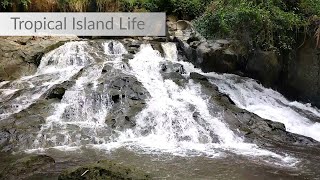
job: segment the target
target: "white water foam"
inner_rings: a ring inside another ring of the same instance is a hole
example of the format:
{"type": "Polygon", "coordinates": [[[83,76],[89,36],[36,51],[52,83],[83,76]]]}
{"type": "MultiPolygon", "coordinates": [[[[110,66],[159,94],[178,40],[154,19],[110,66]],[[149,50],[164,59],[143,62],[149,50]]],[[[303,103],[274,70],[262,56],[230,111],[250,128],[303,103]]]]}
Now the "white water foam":
{"type": "MultiPolygon", "coordinates": [[[[114,142],[98,147],[110,150],[114,147],[118,148],[122,146],[131,147],[138,147],[148,152],[165,152],[183,156],[202,155],[213,157],[219,156],[222,150],[230,151],[239,154],[251,156],[272,157],[280,164],[293,165],[298,162],[296,159],[286,155],[280,155],[267,150],[264,150],[253,144],[244,143],[244,140],[233,133],[223,121],[223,116],[213,116],[209,111],[207,99],[201,92],[201,86],[190,81],[185,87],[180,87],[171,80],[164,80],[159,72],[161,63],[163,63],[167,60],[172,61],[178,61],[169,57],[178,57],[170,55],[177,51],[170,48],[176,48],[174,44],[163,44],[164,50],[167,55],[165,59],[149,45],[142,45],[141,50],[129,63],[135,75],[148,91],[152,97],[147,101],[147,106],[137,117],[136,128],[128,130],[124,133],[114,142]],[[194,117],[197,112],[198,117],[194,117]],[[169,48],[170,52],[165,50],[169,48]]],[[[190,64],[182,63],[188,65],[189,69],[194,68],[190,64]]]]}
{"type": "Polygon", "coordinates": [[[0,104],[0,108],[4,110],[0,114],[0,120],[6,118],[11,115],[19,112],[27,108],[36,101],[53,86],[61,83],[70,79],[74,75],[81,70],[81,69],[85,64],[89,64],[91,60],[87,58],[85,48],[87,42],[70,42],[50,52],[43,57],[41,62],[35,75],[23,77],[19,79],[12,82],[7,82],[1,86],[8,86],[4,91],[12,93],[18,92],[22,90],[20,94],[16,97],[3,104],[0,104]]]}
{"type": "MultiPolygon", "coordinates": [[[[113,64],[117,69],[124,69],[119,65],[122,59],[121,55],[126,52],[121,43],[113,42],[104,43],[106,58],[104,63],[95,62],[85,68],[73,87],[67,90],[60,103],[55,104],[56,110],[54,114],[46,119],[46,124],[42,126],[33,148],[37,150],[45,148],[56,148],[66,150],[72,150],[82,146],[101,148],[108,151],[123,147],[138,149],[143,152],[154,153],[169,153],[181,156],[198,156],[202,155],[210,157],[220,156],[226,152],[230,152],[242,155],[259,157],[264,161],[290,166],[294,165],[299,161],[287,155],[281,155],[260,148],[254,144],[245,143],[243,139],[235,134],[224,122],[222,115],[215,115],[210,112],[207,97],[201,91],[201,85],[189,80],[184,87],[179,86],[170,79],[164,79],[160,73],[160,65],[169,61],[178,63],[176,46],[172,43],[163,44],[165,59],[149,45],[142,45],[139,53],[129,62],[131,73],[140,81],[150,94],[150,98],[147,102],[146,108],[136,116],[136,127],[119,133],[120,135],[114,139],[110,137],[110,133],[104,120],[111,105],[106,93],[96,93],[97,86],[87,86],[91,84],[96,84],[105,63],[113,64]]],[[[189,63],[178,61],[183,65],[187,72],[202,72],[189,63]]],[[[46,72],[51,71],[42,66],[38,72],[46,72]]],[[[69,67],[70,63],[63,64],[69,67]]],[[[53,63],[59,65],[58,61],[53,63]]],[[[46,60],[46,65],[50,62],[46,60]]]]}
{"type": "MultiPolygon", "coordinates": [[[[77,149],[74,147],[79,147],[88,144],[104,144],[110,141],[111,133],[106,124],[105,120],[112,102],[106,90],[108,85],[105,83],[102,89],[98,89],[99,79],[101,76],[102,70],[107,63],[117,66],[121,63],[121,55],[127,53],[125,49],[121,43],[114,41],[109,41],[103,44],[105,45],[104,53],[108,56],[101,62],[93,62],[93,64],[84,65],[83,70],[72,87],[66,91],[60,103],[55,104],[56,110],[54,114],[46,119],[46,124],[43,125],[33,146],[34,149],[53,147],[61,149],[77,149]]],[[[92,58],[90,55],[86,54],[85,58],[92,58]]],[[[71,66],[67,62],[67,66],[71,66]]]]}
{"type": "Polygon", "coordinates": [[[263,118],[283,123],[285,124],[287,131],[298,134],[310,137],[316,140],[320,141],[320,123],[311,120],[320,120],[320,112],[317,108],[313,108],[309,105],[307,105],[297,102],[291,102],[287,100],[284,96],[274,90],[263,87],[262,85],[251,79],[247,78],[243,78],[236,75],[227,74],[221,75],[214,73],[210,73],[206,75],[213,77],[211,82],[217,85],[222,92],[228,94],[238,107],[245,109],[258,115],[263,118]],[[302,112],[306,113],[304,115],[302,112]],[[309,116],[305,115],[308,114],[309,116]]]}

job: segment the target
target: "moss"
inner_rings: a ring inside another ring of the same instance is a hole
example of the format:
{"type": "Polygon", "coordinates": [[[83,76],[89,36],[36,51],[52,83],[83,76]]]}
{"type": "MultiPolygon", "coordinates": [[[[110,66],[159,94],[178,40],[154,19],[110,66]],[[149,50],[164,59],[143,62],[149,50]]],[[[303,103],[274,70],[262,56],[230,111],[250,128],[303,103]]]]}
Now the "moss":
{"type": "Polygon", "coordinates": [[[118,179],[143,180],[151,179],[150,175],[147,174],[132,167],[123,166],[114,162],[106,160],[103,160],[98,162],[94,164],[84,166],[68,170],[65,171],[60,174],[59,179],[60,180],[64,180],[81,179],[85,180],[86,179],[90,180],[93,179],[99,180],[114,179],[118,179]]]}
{"type": "Polygon", "coordinates": [[[0,173],[1,175],[0,177],[4,179],[21,179],[25,178],[34,174],[38,171],[48,167],[55,163],[54,159],[48,156],[44,155],[29,155],[31,156],[24,157],[10,164],[0,173]]]}

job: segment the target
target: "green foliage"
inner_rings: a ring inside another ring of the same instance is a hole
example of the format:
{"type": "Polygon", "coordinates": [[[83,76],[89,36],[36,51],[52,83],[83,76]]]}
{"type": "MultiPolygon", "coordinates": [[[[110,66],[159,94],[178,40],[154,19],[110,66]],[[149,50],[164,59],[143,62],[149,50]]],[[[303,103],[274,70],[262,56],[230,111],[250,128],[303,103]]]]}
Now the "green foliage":
{"type": "MultiPolygon", "coordinates": [[[[22,7],[27,10],[29,5],[31,2],[31,0],[18,0],[16,5],[20,6],[20,5],[24,6],[22,7]]],[[[10,8],[14,3],[13,4],[12,0],[2,0],[0,5],[5,9],[10,8]]]]}
{"type": "Polygon", "coordinates": [[[1,2],[1,6],[5,9],[8,7],[12,6],[12,2],[9,1],[11,0],[4,0],[1,2]]]}
{"type": "Polygon", "coordinates": [[[315,15],[320,16],[320,0],[301,0],[300,4],[299,2],[299,7],[298,7],[300,11],[304,14],[309,15],[315,15]]]}
{"type": "Polygon", "coordinates": [[[20,0],[20,4],[24,5],[22,6],[27,9],[29,4],[31,1],[32,0],[20,0]]]}
{"type": "MultiPolygon", "coordinates": [[[[113,12],[117,11],[134,12],[148,11],[157,12],[164,12],[178,16],[181,19],[192,19],[197,18],[194,21],[195,26],[202,34],[208,38],[235,38],[241,41],[250,48],[261,48],[265,50],[282,50],[291,49],[295,42],[297,32],[307,29],[311,21],[319,21],[320,13],[320,0],[225,0],[52,0],[56,8],[50,8],[59,11],[72,11],[81,12],[86,11],[113,12]]],[[[45,10],[46,4],[46,0],[0,0],[2,9],[10,11],[11,9],[17,11],[26,10],[33,5],[41,3],[45,5],[39,6],[38,11],[45,10]]],[[[320,25],[316,37],[320,43],[320,25]]]]}
{"type": "Polygon", "coordinates": [[[136,4],[138,3],[140,7],[153,12],[166,12],[169,14],[173,14],[185,19],[192,19],[200,15],[205,12],[206,6],[207,5],[212,1],[210,0],[125,0],[128,1],[135,2],[136,4]]]}
{"type": "Polygon", "coordinates": [[[195,27],[205,36],[209,38],[236,38],[247,44],[249,48],[254,48],[258,47],[267,50],[276,49],[280,50],[291,49],[295,38],[295,32],[308,25],[309,21],[308,20],[307,14],[314,14],[319,12],[320,0],[303,0],[291,3],[290,1],[272,0],[213,0],[210,7],[205,14],[195,20],[195,27]]]}
{"type": "MultiPolygon", "coordinates": [[[[201,15],[205,11],[206,7],[212,0],[54,0],[58,6],[60,11],[64,12],[68,11],[72,11],[81,12],[86,11],[91,8],[92,11],[92,4],[96,4],[96,9],[93,9],[99,12],[103,12],[112,11],[110,12],[119,11],[132,12],[143,11],[162,12],[166,12],[169,14],[174,14],[181,18],[188,19],[192,19],[201,15]]],[[[26,11],[28,6],[33,5],[39,1],[35,0],[0,0],[2,8],[10,10],[13,5],[18,6],[22,5],[26,11]]],[[[41,1],[43,3],[45,8],[45,1],[41,1]]],[[[41,11],[41,9],[38,10],[41,11]]]]}
{"type": "Polygon", "coordinates": [[[121,3],[121,7],[123,11],[131,12],[140,11],[147,11],[149,5],[149,1],[151,0],[122,0],[121,3]]]}

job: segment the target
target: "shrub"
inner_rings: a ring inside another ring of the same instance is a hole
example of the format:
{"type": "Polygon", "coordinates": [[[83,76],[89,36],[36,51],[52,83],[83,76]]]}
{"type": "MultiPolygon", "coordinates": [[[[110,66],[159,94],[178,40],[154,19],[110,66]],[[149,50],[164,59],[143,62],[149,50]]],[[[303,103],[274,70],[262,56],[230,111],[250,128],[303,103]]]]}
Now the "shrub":
{"type": "MultiPolygon", "coordinates": [[[[213,0],[213,1],[206,13],[194,21],[195,26],[202,34],[208,38],[224,38],[226,37],[239,39],[250,48],[261,48],[265,50],[269,50],[273,49],[282,50],[291,49],[295,41],[295,32],[308,25],[308,19],[305,14],[308,12],[312,13],[316,12],[314,8],[308,9],[309,5],[307,6],[297,2],[295,3],[287,3],[291,1],[271,0],[255,0],[213,0]]],[[[301,0],[311,2],[320,1],[318,0],[301,0]]]]}
{"type": "Polygon", "coordinates": [[[309,16],[314,15],[320,16],[320,0],[301,0],[301,2],[300,2],[298,7],[300,12],[304,14],[309,16]]]}

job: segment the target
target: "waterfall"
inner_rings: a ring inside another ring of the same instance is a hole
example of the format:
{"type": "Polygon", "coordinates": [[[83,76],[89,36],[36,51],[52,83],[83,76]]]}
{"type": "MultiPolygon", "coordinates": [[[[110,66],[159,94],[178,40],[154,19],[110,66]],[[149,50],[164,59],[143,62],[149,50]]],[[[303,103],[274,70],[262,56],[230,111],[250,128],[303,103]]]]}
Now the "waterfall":
{"type": "Polygon", "coordinates": [[[29,150],[35,150],[53,148],[60,148],[64,149],[85,147],[109,150],[124,147],[142,152],[155,153],[168,153],[183,156],[201,156],[214,157],[230,153],[248,156],[254,156],[264,161],[280,164],[293,165],[299,161],[285,154],[278,154],[261,148],[254,144],[247,143],[236,133],[237,129],[230,129],[224,120],[223,113],[211,112],[207,94],[202,93],[201,85],[188,78],[190,72],[202,73],[200,69],[195,69],[192,64],[178,60],[177,46],[173,43],[163,43],[162,48],[164,52],[164,57],[149,44],[143,44],[134,58],[124,62],[123,55],[128,53],[123,44],[117,41],[104,41],[101,46],[83,42],[69,42],[44,56],[35,74],[12,82],[5,82],[0,84],[1,102],[0,120],[19,112],[34,103],[53,86],[68,81],[73,81],[72,86],[67,88],[61,100],[52,104],[54,111],[49,114],[29,150]],[[136,78],[149,93],[150,97],[146,101],[146,107],[135,116],[135,127],[123,130],[113,129],[107,125],[106,120],[115,102],[111,98],[109,94],[109,84],[105,81],[108,77],[102,73],[106,71],[111,74],[124,74],[136,78]],[[172,63],[183,65],[179,70],[183,74],[185,85],[180,86],[170,78],[164,78],[161,72],[162,65],[172,63]],[[19,93],[16,98],[11,98],[15,93],[19,93]],[[108,70],[104,67],[113,67],[108,70]]]}
{"type": "MultiPolygon", "coordinates": [[[[68,147],[80,146],[88,144],[99,144],[106,143],[110,140],[111,132],[110,128],[107,127],[105,120],[112,102],[109,97],[107,91],[108,86],[105,84],[99,87],[99,79],[102,75],[102,70],[106,64],[111,63],[111,64],[118,63],[121,58],[122,54],[127,53],[124,47],[121,43],[113,41],[104,42],[104,50],[105,56],[102,62],[94,61],[92,56],[87,53],[82,57],[85,59],[92,59],[93,62],[84,64],[82,73],[78,76],[74,86],[66,91],[60,103],[55,104],[56,110],[54,114],[46,119],[46,124],[42,126],[37,138],[34,143],[34,148],[59,147],[69,146],[68,147]]],[[[70,57],[64,56],[68,59],[64,61],[65,67],[71,67],[75,64],[69,62],[76,62],[77,65],[79,62],[73,61],[73,52],[70,57]]],[[[65,50],[69,50],[69,45],[63,48],[65,50]]],[[[61,63],[54,63],[59,65],[61,63]]]]}
{"type": "Polygon", "coordinates": [[[215,84],[219,87],[219,90],[229,95],[238,107],[245,109],[258,115],[263,118],[268,119],[273,121],[277,121],[285,124],[287,131],[294,133],[299,134],[313,138],[318,141],[320,141],[320,112],[317,108],[313,108],[309,105],[296,102],[291,102],[284,97],[279,93],[271,89],[266,88],[256,82],[255,80],[247,78],[243,78],[236,75],[227,74],[221,75],[214,73],[209,73],[208,76],[212,77],[211,82],[215,84]]]}
{"type": "Polygon", "coordinates": [[[176,44],[174,43],[162,43],[161,46],[164,52],[165,59],[169,61],[177,61],[178,57],[178,52],[176,46],[175,48],[176,44]]]}
{"type": "MultiPolygon", "coordinates": [[[[243,139],[235,134],[223,121],[223,116],[210,114],[206,95],[202,94],[201,89],[201,85],[197,84],[190,80],[185,87],[179,87],[176,83],[169,79],[164,79],[160,73],[161,64],[170,61],[178,62],[177,55],[171,55],[177,52],[175,44],[171,43],[167,43],[162,45],[165,55],[164,59],[159,52],[155,50],[149,45],[142,45],[138,54],[136,54],[135,58],[129,61],[132,72],[143,85],[150,93],[151,97],[147,102],[147,106],[142,112],[137,115],[137,123],[135,129],[130,129],[120,135],[116,141],[102,146],[96,146],[105,149],[109,149],[115,147],[124,146],[141,149],[148,152],[164,152],[187,156],[194,155],[204,155],[213,157],[218,156],[224,151],[230,151],[239,154],[253,156],[272,157],[280,164],[284,163],[294,165],[297,161],[289,156],[283,156],[260,148],[254,144],[245,143],[243,139]],[[196,118],[195,114],[199,115],[196,118]]],[[[189,69],[196,71],[191,64],[185,62],[181,62],[189,69]]]]}
{"type": "Polygon", "coordinates": [[[20,79],[2,84],[0,91],[0,120],[8,117],[13,114],[17,113],[27,108],[34,103],[45,93],[52,87],[57,84],[61,84],[61,83],[70,79],[74,75],[80,71],[85,64],[89,64],[92,60],[86,56],[86,42],[70,42],[52,51],[43,57],[37,72],[33,75],[20,78],[20,79]]]}

